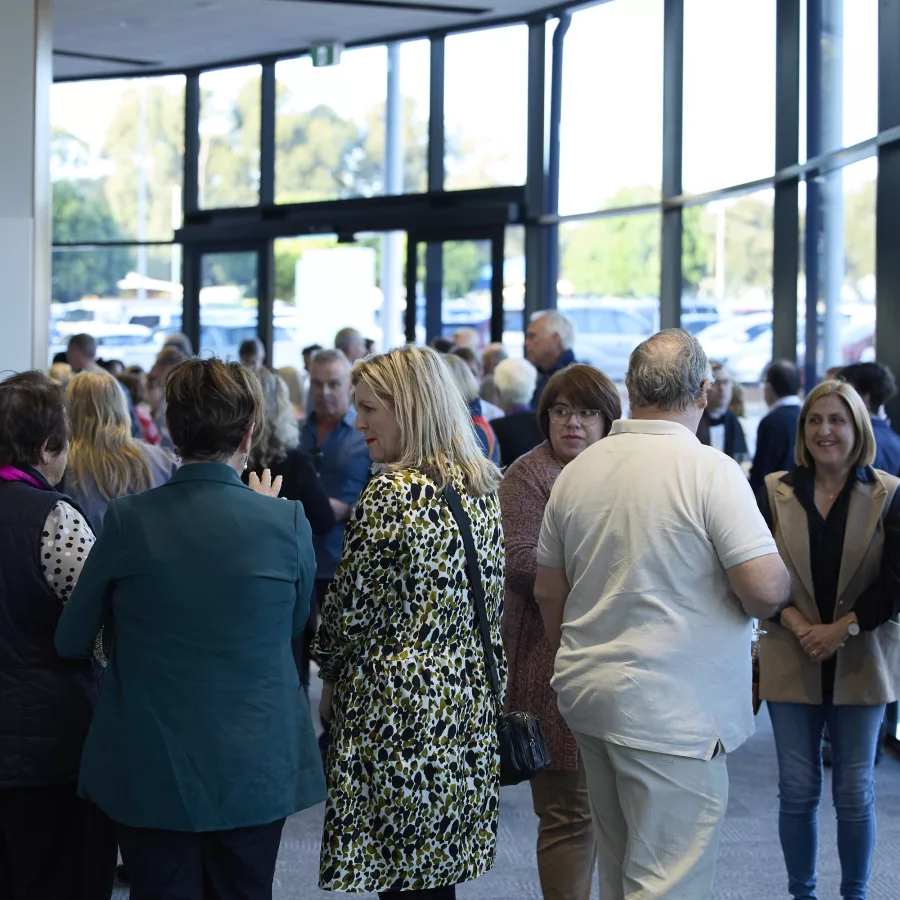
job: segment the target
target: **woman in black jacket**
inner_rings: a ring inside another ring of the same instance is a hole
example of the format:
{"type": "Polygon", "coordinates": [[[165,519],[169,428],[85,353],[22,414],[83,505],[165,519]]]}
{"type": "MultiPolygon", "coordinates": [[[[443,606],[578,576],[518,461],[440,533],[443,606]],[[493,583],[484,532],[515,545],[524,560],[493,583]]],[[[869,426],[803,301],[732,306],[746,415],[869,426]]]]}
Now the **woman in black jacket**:
{"type": "Polygon", "coordinates": [[[76,502],[55,490],[66,467],[70,431],[61,387],[39,372],[25,372],[0,382],[0,895],[9,900],[101,900],[111,895],[116,859],[116,844],[110,821],[90,803],[77,797],[76,786],[82,749],[99,693],[92,662],[62,660],[54,649],[54,631],[95,539],[86,518],[76,502]]]}
{"type": "Polygon", "coordinates": [[[319,535],[329,533],[335,522],[334,512],[310,456],[299,449],[299,431],[294,416],[287,384],[274,370],[262,369],[258,371],[266,404],[266,421],[251,453],[243,479],[246,483],[251,472],[261,475],[266,468],[270,469],[273,481],[278,477],[282,478],[280,497],[301,502],[313,533],[319,535]]]}
{"type": "MultiPolygon", "coordinates": [[[[326,535],[335,524],[335,515],[327,494],[321,483],[312,458],[299,449],[299,430],[294,415],[288,386],[282,377],[272,370],[263,368],[257,371],[266,403],[266,420],[261,433],[252,451],[243,478],[246,483],[252,471],[261,476],[268,467],[273,479],[282,478],[280,497],[301,502],[313,534],[326,535]]],[[[310,668],[309,647],[315,632],[315,617],[311,616],[304,635],[292,640],[292,649],[303,689],[308,689],[310,668]]]]}

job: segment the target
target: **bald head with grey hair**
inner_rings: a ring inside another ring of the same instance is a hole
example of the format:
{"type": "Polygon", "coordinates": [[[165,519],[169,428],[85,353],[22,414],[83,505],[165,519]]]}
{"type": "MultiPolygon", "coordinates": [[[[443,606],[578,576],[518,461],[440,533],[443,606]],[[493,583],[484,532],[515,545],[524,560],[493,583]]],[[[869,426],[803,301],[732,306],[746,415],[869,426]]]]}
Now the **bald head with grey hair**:
{"type": "Polygon", "coordinates": [[[703,348],[695,337],[682,328],[663,330],[638,345],[631,354],[626,380],[630,404],[633,411],[645,410],[676,414],[700,415],[706,404],[705,388],[712,379],[712,369],[703,348]]]}

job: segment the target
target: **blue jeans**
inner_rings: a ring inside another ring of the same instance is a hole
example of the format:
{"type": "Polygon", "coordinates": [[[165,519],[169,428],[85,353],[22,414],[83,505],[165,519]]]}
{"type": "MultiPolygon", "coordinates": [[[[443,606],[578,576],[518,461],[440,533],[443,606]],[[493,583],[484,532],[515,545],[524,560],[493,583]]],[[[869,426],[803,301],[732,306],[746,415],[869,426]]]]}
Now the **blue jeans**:
{"type": "Polygon", "coordinates": [[[817,817],[823,778],[821,751],[823,731],[826,724],[832,742],[833,764],[833,800],[837,816],[838,852],[842,870],[841,897],[845,900],[865,900],[875,839],[874,782],[873,775],[877,741],[884,710],[884,706],[834,706],[830,700],[821,705],[767,702],[775,736],[779,773],[779,832],[788,875],[790,895],[797,900],[816,900],[817,817]]]}

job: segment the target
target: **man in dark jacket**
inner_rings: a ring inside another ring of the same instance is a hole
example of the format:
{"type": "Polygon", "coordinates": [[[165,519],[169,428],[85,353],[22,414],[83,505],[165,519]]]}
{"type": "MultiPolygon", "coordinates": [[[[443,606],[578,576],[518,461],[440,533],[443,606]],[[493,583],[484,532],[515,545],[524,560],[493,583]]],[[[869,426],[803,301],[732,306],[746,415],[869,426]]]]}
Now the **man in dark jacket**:
{"type": "Polygon", "coordinates": [[[882,415],[882,409],[895,395],[897,391],[896,380],[891,370],[885,365],[875,362],[861,362],[844,367],[840,372],[838,377],[852,385],[860,395],[870,413],[872,426],[876,441],[876,455],[873,468],[885,471],[892,475],[900,476],[900,437],[882,415]]]}
{"type": "Polygon", "coordinates": [[[539,375],[531,402],[532,409],[537,410],[541,395],[552,374],[576,362],[572,348],[575,340],[575,328],[573,322],[564,314],[556,310],[545,310],[535,314],[529,323],[524,338],[525,358],[537,368],[539,375]]]}
{"type": "Polygon", "coordinates": [[[707,405],[698,427],[697,436],[701,443],[711,446],[740,463],[747,459],[748,453],[745,436],[739,419],[730,409],[733,392],[733,384],[730,372],[721,361],[710,361],[714,380],[707,393],[707,405]]]}
{"type": "Polygon", "coordinates": [[[756,453],[750,475],[750,485],[756,492],[763,486],[765,476],[773,472],[789,470],[795,466],[794,450],[801,403],[798,394],[800,387],[800,374],[796,364],[786,360],[779,360],[770,364],[765,375],[764,394],[771,411],[759,422],[756,453]]]}

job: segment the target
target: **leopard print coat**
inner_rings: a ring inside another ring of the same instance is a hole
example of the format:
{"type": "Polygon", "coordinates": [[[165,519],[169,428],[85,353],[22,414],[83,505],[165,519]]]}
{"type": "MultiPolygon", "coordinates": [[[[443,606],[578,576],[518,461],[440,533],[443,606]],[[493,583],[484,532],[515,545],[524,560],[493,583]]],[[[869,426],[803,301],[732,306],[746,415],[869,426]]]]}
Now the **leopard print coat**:
{"type": "MultiPolygon", "coordinates": [[[[496,722],[459,531],[436,483],[419,471],[408,470],[376,476],[362,493],[346,533],[342,560],[322,609],[322,621],[312,649],[323,679],[336,683],[330,751],[327,766],[328,795],[321,852],[320,887],[352,892],[410,891],[452,885],[478,877],[493,866],[498,822],[499,764],[496,722]]],[[[500,509],[496,494],[474,499],[461,490],[461,479],[454,480],[470,519],[479,556],[496,660],[505,686],[506,668],[499,628],[504,584],[504,554],[500,509]]]]}

